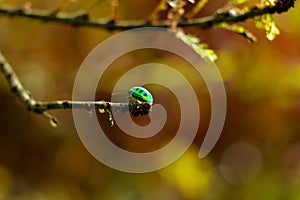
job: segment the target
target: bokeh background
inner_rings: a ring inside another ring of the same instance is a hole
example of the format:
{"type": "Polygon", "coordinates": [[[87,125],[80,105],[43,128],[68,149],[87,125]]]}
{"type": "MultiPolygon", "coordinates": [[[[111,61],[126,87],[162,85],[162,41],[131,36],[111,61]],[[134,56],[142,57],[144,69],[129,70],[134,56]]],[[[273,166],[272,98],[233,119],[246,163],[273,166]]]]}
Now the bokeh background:
{"type": "MultiPolygon", "coordinates": [[[[186,32],[196,34],[220,56],[216,63],[223,77],[227,93],[228,107],[226,122],[220,139],[211,153],[205,159],[199,159],[197,155],[209,123],[210,113],[210,102],[208,92],[201,78],[183,61],[165,52],[147,50],[134,52],[123,56],[114,62],[103,81],[105,87],[99,87],[96,99],[108,99],[112,88],[119,74],[139,64],[150,62],[160,62],[176,68],[188,77],[194,88],[200,103],[201,111],[200,127],[194,143],[178,161],[159,171],[143,174],[132,174],[120,172],[105,166],[92,157],[81,142],[75,129],[71,110],[59,110],[50,112],[59,119],[60,127],[52,128],[46,118],[26,111],[24,107],[10,91],[4,77],[0,77],[0,199],[63,199],[116,199],[120,200],[147,199],[300,199],[300,95],[300,6],[296,1],[296,7],[287,13],[274,16],[281,33],[273,42],[267,40],[263,31],[256,29],[252,21],[242,23],[257,36],[259,42],[251,44],[239,35],[223,30],[200,30],[196,28],[187,28],[186,32]]],[[[71,99],[73,85],[77,71],[84,59],[93,48],[102,41],[119,32],[92,28],[74,27],[59,24],[42,22],[16,17],[8,17],[0,16],[0,49],[13,67],[24,85],[37,100],[71,99]]],[[[156,102],[164,105],[169,114],[166,126],[159,135],[146,141],[133,139],[122,134],[117,127],[110,128],[106,116],[99,114],[98,119],[110,139],[120,146],[139,152],[145,152],[160,148],[173,138],[179,121],[178,103],[172,93],[165,88],[149,84],[149,89],[153,92],[156,102]]],[[[129,1],[120,1],[119,12],[119,19],[143,19],[149,15],[158,1],[129,1]]],[[[109,0],[101,2],[90,11],[91,17],[109,18],[111,11],[111,5],[109,0]]],[[[64,11],[69,12],[89,9],[96,1],[82,1],[78,0],[68,4],[64,11]]],[[[31,0],[33,8],[55,10],[62,0],[44,1],[31,0]]],[[[199,15],[209,15],[226,2],[211,0],[199,15]]],[[[0,4],[5,3],[17,6],[23,5],[27,1],[3,0],[0,4]]],[[[149,118],[136,118],[137,123],[148,124],[149,118]]]]}

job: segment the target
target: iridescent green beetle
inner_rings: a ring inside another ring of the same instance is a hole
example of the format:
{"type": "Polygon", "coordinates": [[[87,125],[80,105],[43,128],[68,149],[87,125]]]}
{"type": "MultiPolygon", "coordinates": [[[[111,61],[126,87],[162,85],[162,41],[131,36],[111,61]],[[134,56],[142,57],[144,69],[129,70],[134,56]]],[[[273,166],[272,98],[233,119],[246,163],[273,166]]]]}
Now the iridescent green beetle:
{"type": "Polygon", "coordinates": [[[150,92],[146,89],[142,87],[134,87],[130,88],[128,92],[130,97],[138,100],[142,102],[146,102],[150,104],[151,106],[153,103],[153,98],[150,92]]]}

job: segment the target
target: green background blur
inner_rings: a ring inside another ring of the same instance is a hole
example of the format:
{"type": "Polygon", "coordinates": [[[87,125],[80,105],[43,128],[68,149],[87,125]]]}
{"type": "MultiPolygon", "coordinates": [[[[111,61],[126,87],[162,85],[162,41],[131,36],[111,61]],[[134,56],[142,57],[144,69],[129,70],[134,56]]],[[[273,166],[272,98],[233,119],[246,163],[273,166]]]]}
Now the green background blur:
{"type": "MultiPolygon", "coordinates": [[[[201,109],[201,119],[199,131],[194,143],[180,159],[171,165],[159,171],[143,174],[130,174],[117,171],[102,164],[90,155],[77,135],[72,116],[71,110],[51,111],[59,120],[60,126],[54,129],[44,117],[28,112],[11,92],[3,76],[0,77],[0,199],[65,199],[115,199],[119,200],[146,199],[300,199],[300,34],[300,6],[298,1],[295,8],[284,14],[274,16],[281,33],[273,42],[266,40],[263,30],[256,30],[252,21],[244,23],[258,37],[258,43],[249,44],[245,39],[230,32],[216,29],[203,31],[196,28],[185,29],[190,33],[196,34],[218,53],[219,58],[216,63],[223,77],[227,94],[227,116],[223,132],[213,151],[204,159],[198,159],[198,152],[208,127],[210,114],[210,102],[208,92],[202,80],[182,62],[164,52],[142,51],[123,56],[115,62],[112,70],[103,81],[107,84],[107,88],[98,88],[97,99],[107,99],[118,72],[145,62],[154,62],[166,63],[184,73],[190,80],[197,94],[201,109]]],[[[92,28],[74,27],[51,23],[46,23],[17,17],[11,18],[0,16],[0,50],[14,68],[23,84],[37,100],[48,100],[71,99],[73,85],[77,71],[84,59],[92,49],[102,41],[119,32],[92,28]]],[[[177,102],[167,89],[151,87],[157,102],[165,105],[169,115],[167,127],[161,134],[148,142],[136,140],[132,141],[120,133],[116,127],[110,128],[106,116],[98,116],[102,126],[109,131],[108,137],[122,147],[139,151],[149,151],[160,148],[172,139],[177,130],[170,124],[178,124],[177,102]]],[[[151,13],[158,1],[131,1],[120,1],[119,19],[144,19],[151,13]]],[[[91,17],[109,17],[111,12],[110,0],[99,3],[91,12],[91,17]]],[[[66,6],[65,11],[87,10],[95,1],[77,1],[66,6]]],[[[52,1],[31,1],[34,8],[53,10],[59,5],[60,0],[52,1]]],[[[209,15],[226,2],[212,0],[199,15],[209,15]]],[[[22,5],[25,1],[4,0],[0,2],[18,6],[22,5]]],[[[147,118],[138,118],[137,123],[147,123],[147,118]]]]}

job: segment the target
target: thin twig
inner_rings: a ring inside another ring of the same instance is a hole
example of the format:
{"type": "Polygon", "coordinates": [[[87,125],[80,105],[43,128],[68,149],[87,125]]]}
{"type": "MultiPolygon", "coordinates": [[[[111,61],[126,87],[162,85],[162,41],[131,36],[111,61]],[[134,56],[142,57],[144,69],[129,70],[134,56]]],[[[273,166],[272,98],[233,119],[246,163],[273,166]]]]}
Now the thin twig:
{"type": "MultiPolygon", "coordinates": [[[[165,20],[155,21],[155,23],[151,23],[147,20],[118,20],[114,21],[110,19],[90,19],[88,12],[76,12],[72,13],[60,12],[56,14],[45,10],[37,9],[24,10],[19,8],[12,7],[7,5],[2,5],[0,8],[0,15],[12,17],[16,16],[34,19],[47,22],[53,22],[75,26],[94,27],[98,28],[102,28],[110,30],[126,30],[134,28],[145,27],[170,27],[170,20],[165,20]]],[[[187,27],[192,26],[197,27],[203,29],[207,29],[224,22],[229,23],[234,23],[244,21],[251,18],[265,14],[270,13],[268,14],[280,13],[288,11],[292,7],[294,7],[294,2],[297,0],[278,0],[274,6],[267,6],[262,8],[255,6],[249,9],[247,12],[232,16],[228,11],[223,11],[212,16],[193,19],[183,20],[178,22],[178,26],[183,27],[187,27]]]]}
{"type": "Polygon", "coordinates": [[[119,1],[117,0],[113,0],[111,1],[112,5],[112,21],[116,21],[118,17],[118,13],[119,1]]]}
{"type": "Polygon", "coordinates": [[[191,18],[194,17],[198,12],[199,14],[199,12],[208,2],[208,0],[199,0],[197,3],[189,13],[188,12],[186,16],[187,18],[191,18]]]}
{"type": "Polygon", "coordinates": [[[38,114],[42,114],[49,119],[51,123],[57,124],[57,119],[53,116],[46,112],[46,111],[54,109],[81,109],[85,110],[98,109],[104,110],[106,112],[110,111],[110,109],[121,112],[125,112],[128,107],[128,103],[114,103],[103,101],[75,101],[63,100],[47,102],[37,101],[33,99],[29,91],[24,88],[16,74],[0,51],[0,72],[3,73],[9,85],[11,90],[25,106],[28,110],[34,112],[38,114]]]}
{"type": "Polygon", "coordinates": [[[217,25],[216,28],[220,28],[222,29],[231,31],[246,38],[250,43],[253,43],[257,41],[257,39],[254,34],[253,34],[248,30],[245,28],[241,26],[239,26],[235,24],[231,25],[224,23],[217,25]]]}
{"type": "Polygon", "coordinates": [[[156,20],[157,14],[160,12],[158,11],[166,10],[167,8],[167,4],[166,0],[160,0],[160,1],[155,8],[151,13],[148,18],[149,22],[150,21],[156,20]]]}

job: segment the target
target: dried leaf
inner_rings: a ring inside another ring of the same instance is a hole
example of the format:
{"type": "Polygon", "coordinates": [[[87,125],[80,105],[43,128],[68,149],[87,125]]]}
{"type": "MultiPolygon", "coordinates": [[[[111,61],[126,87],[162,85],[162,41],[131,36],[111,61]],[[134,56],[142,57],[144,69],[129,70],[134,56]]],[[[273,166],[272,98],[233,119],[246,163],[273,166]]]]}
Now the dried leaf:
{"type": "Polygon", "coordinates": [[[177,8],[177,5],[175,1],[173,0],[167,0],[168,5],[172,8],[175,9],[177,8]]]}
{"type": "Polygon", "coordinates": [[[105,113],[105,109],[98,109],[99,113],[105,113]]]}
{"type": "Polygon", "coordinates": [[[55,117],[51,117],[53,118],[50,118],[49,122],[51,126],[55,128],[58,127],[58,121],[55,117]]]}

